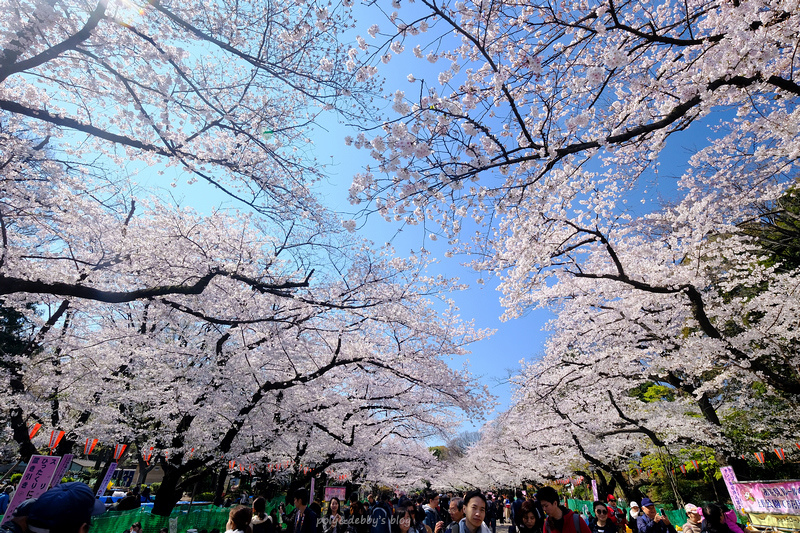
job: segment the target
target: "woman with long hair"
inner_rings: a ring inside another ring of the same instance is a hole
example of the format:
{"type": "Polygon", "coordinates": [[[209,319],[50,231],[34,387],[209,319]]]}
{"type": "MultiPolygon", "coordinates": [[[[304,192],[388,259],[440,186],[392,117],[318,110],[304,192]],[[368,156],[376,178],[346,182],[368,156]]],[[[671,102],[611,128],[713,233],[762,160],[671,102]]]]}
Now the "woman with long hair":
{"type": "Polygon", "coordinates": [[[709,504],[703,507],[703,513],[702,532],[705,533],[732,533],[726,523],[723,510],[719,505],[713,504],[709,504]]]}
{"type": "Polygon", "coordinates": [[[252,519],[250,524],[252,529],[252,533],[274,533],[275,529],[272,517],[266,513],[266,498],[258,496],[252,503],[252,519]]]}
{"type": "Polygon", "coordinates": [[[338,498],[332,497],[330,501],[328,511],[325,517],[324,526],[324,533],[343,533],[346,531],[347,527],[346,521],[341,511],[341,504],[338,498]]]}
{"type": "Polygon", "coordinates": [[[363,504],[355,498],[351,497],[351,501],[348,518],[352,529],[355,533],[369,533],[370,527],[367,512],[363,504]]]}
{"type": "Polygon", "coordinates": [[[432,533],[431,528],[422,522],[418,522],[414,506],[409,502],[405,505],[400,505],[392,520],[391,529],[392,533],[432,533]]]}

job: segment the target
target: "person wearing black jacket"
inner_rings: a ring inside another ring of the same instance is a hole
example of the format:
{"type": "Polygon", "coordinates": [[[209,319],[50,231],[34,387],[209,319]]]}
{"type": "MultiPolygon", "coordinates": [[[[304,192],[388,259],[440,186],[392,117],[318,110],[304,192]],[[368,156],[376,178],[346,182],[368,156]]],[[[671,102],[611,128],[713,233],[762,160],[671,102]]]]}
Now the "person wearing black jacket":
{"type": "Polygon", "coordinates": [[[341,504],[338,498],[332,497],[329,504],[329,511],[323,523],[323,533],[344,533],[347,529],[346,519],[341,511],[341,504]]]}
{"type": "Polygon", "coordinates": [[[495,533],[496,527],[496,520],[495,507],[494,502],[491,495],[487,495],[486,511],[485,515],[484,522],[491,531],[495,533]]]}
{"type": "Polygon", "coordinates": [[[309,494],[307,490],[302,488],[296,490],[294,494],[294,501],[295,511],[291,516],[284,519],[288,526],[287,533],[317,533],[318,516],[313,510],[308,507],[309,499],[309,494]]]}
{"type": "Polygon", "coordinates": [[[520,528],[522,522],[522,518],[521,507],[525,500],[523,499],[521,495],[518,495],[516,500],[511,504],[511,519],[512,523],[509,529],[509,533],[515,533],[516,529],[520,528]]]}
{"type": "Polygon", "coordinates": [[[611,520],[609,514],[609,509],[606,504],[598,501],[594,503],[594,517],[589,522],[589,527],[592,533],[618,533],[618,528],[611,520]]]}
{"type": "Polygon", "coordinates": [[[275,533],[275,528],[272,517],[266,513],[266,499],[263,497],[258,497],[253,501],[252,508],[252,517],[250,525],[253,533],[275,533]]]}

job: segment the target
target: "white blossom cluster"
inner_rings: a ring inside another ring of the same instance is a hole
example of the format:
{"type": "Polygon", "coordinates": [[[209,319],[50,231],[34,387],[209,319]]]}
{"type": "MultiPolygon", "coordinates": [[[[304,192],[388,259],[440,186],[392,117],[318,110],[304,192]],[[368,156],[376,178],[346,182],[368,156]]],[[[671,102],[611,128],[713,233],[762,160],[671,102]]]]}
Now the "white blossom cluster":
{"type": "MultiPolygon", "coordinates": [[[[758,0],[754,2],[572,2],[555,12],[549,2],[492,2],[489,10],[479,2],[423,2],[402,8],[389,19],[417,59],[429,59],[438,75],[426,74],[421,93],[392,93],[392,109],[378,138],[362,145],[373,153],[375,182],[351,188],[351,200],[391,220],[439,226],[454,251],[472,253],[474,267],[499,276],[507,320],[541,307],[555,312],[543,365],[554,375],[528,369],[520,376],[520,398],[506,420],[490,429],[472,464],[485,475],[513,475],[533,458],[542,475],[558,475],[587,460],[568,433],[557,435],[556,427],[569,428],[588,454],[617,469],[634,450],[655,446],[646,428],[666,447],[680,446],[689,420],[700,419],[691,441],[718,449],[721,461],[747,451],[725,437],[724,419],[738,412],[749,413],[752,427],[771,400],[796,409],[800,387],[796,267],[780,265],[750,228],[798,215],[781,204],[797,184],[800,149],[800,72],[795,54],[800,33],[800,11],[796,0],[758,0]],[[677,397],[654,408],[630,402],[624,391],[648,383],[666,386],[677,397]],[[605,433],[630,425],[610,402],[608,390],[624,415],[642,426],[636,436],[605,433]],[[430,22],[423,40],[406,31],[409,20],[430,22]],[[570,419],[537,414],[559,405],[570,419]],[[491,456],[504,457],[494,469],[480,467],[491,456]],[[555,467],[546,466],[555,449],[562,450],[555,467]],[[678,155],[688,143],[695,145],[691,157],[678,155]],[[555,378],[567,384],[541,392],[555,378]],[[527,452],[514,458],[508,447],[520,447],[527,452]]],[[[767,445],[781,444],[797,430],[784,419],[767,445]]],[[[421,80],[422,65],[408,80],[421,80]]]]}
{"type": "MultiPolygon", "coordinates": [[[[489,395],[468,374],[451,370],[445,360],[466,354],[469,344],[488,334],[460,321],[454,308],[434,307],[428,297],[460,288],[454,281],[426,275],[427,256],[399,259],[391,249],[377,250],[350,235],[358,223],[333,217],[310,191],[324,171],[303,147],[320,111],[335,110],[345,119],[361,120],[370,109],[369,98],[376,90],[376,66],[361,63],[366,40],[347,46],[342,36],[352,31],[351,2],[235,3],[2,0],[0,11],[0,185],[0,294],[3,310],[18,318],[19,351],[1,354],[0,386],[7,392],[2,405],[2,447],[32,420],[46,420],[67,432],[64,444],[97,437],[105,444],[126,441],[137,454],[154,447],[166,476],[162,490],[179,490],[195,473],[234,461],[255,464],[263,474],[268,464],[308,465],[321,471],[333,467],[369,478],[415,476],[433,457],[416,441],[452,431],[462,416],[476,416],[489,395]],[[223,206],[202,214],[144,189],[147,182],[167,186],[204,181],[223,206]]],[[[374,177],[366,173],[353,191],[373,188],[374,177]]],[[[393,42],[390,53],[401,54],[405,45],[393,42]]],[[[14,444],[25,453],[28,442],[22,439],[14,444]]]]}

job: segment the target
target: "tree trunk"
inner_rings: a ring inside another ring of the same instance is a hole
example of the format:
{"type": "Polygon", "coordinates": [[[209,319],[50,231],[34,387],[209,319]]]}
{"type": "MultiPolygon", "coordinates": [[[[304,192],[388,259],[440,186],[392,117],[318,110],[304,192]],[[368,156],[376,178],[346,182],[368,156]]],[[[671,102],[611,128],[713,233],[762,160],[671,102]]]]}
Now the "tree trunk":
{"type": "Polygon", "coordinates": [[[625,476],[623,472],[611,472],[612,478],[616,481],[616,485],[621,489],[625,497],[628,502],[635,501],[640,501],[643,495],[636,485],[635,487],[625,476]]]}
{"type": "Polygon", "coordinates": [[[603,472],[599,470],[596,470],[592,473],[594,474],[593,478],[594,478],[597,484],[597,488],[598,496],[599,501],[607,501],[607,496],[610,492],[609,487],[603,472]]]}
{"type": "Polygon", "coordinates": [[[182,496],[182,490],[178,487],[181,477],[179,471],[165,462],[161,462],[164,470],[164,477],[155,499],[154,505],[151,513],[155,515],[166,516],[170,516],[173,509],[182,496]]]}
{"type": "Polygon", "coordinates": [[[69,435],[65,435],[59,443],[54,453],[56,455],[62,456],[68,454],[73,453],[74,448],[77,443],[75,439],[69,437],[69,435]]]}
{"type": "Polygon", "coordinates": [[[146,477],[148,473],[154,469],[156,465],[155,463],[151,466],[147,466],[147,464],[142,457],[140,453],[137,457],[138,469],[138,476],[136,482],[136,486],[140,486],[145,483],[146,477]]]}
{"type": "Polygon", "coordinates": [[[37,451],[29,437],[29,432],[22,415],[22,409],[15,407],[10,410],[9,417],[14,439],[19,446],[19,453],[21,460],[27,463],[32,455],[36,455],[37,451]]]}
{"type": "Polygon", "coordinates": [[[223,466],[219,468],[216,475],[215,488],[214,505],[220,506],[223,504],[224,498],[223,500],[226,479],[227,477],[227,468],[223,466]]]}
{"type": "MultiPolygon", "coordinates": [[[[310,490],[310,479],[307,475],[301,474],[299,470],[297,470],[294,475],[291,476],[288,488],[287,489],[287,497],[291,498],[294,493],[294,491],[300,488],[305,488],[310,490]]],[[[311,494],[310,497],[314,497],[311,494]]]]}

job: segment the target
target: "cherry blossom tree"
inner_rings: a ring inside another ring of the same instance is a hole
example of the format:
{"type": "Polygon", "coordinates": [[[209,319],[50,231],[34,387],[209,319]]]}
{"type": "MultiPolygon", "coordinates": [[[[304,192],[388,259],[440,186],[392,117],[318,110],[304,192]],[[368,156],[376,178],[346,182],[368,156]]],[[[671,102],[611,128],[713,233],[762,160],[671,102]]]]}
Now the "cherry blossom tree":
{"type": "MultiPolygon", "coordinates": [[[[0,258],[0,294],[47,294],[118,303],[169,295],[201,293],[214,278],[236,276],[226,268],[204,271],[144,287],[136,269],[124,284],[115,269],[125,261],[127,255],[101,234],[101,226],[89,227],[83,223],[110,224],[125,232],[116,222],[134,215],[138,192],[129,177],[136,174],[166,175],[164,183],[203,180],[246,207],[270,219],[279,235],[326,231],[326,216],[308,189],[322,173],[318,165],[297,148],[307,141],[308,126],[327,108],[356,120],[366,109],[363,101],[375,88],[364,72],[357,77],[342,66],[347,55],[338,37],[350,27],[349,7],[306,3],[295,6],[218,5],[154,2],[80,2],[6,1],[2,10],[3,33],[0,42],[0,91],[3,199],[0,221],[3,249],[0,258]],[[94,257],[79,257],[69,251],[74,238],[84,239],[94,257]]],[[[268,288],[282,291],[307,282],[307,277],[299,275],[289,285],[268,288]]]]}
{"type": "Polygon", "coordinates": [[[313,212],[315,204],[307,189],[320,172],[319,166],[297,148],[308,141],[307,128],[324,109],[335,109],[354,120],[366,111],[362,100],[374,90],[374,83],[364,75],[346,71],[346,49],[338,39],[352,24],[348,6],[309,2],[287,5],[142,2],[8,1],[2,6],[4,34],[0,43],[0,107],[4,112],[4,134],[17,142],[4,141],[6,173],[31,162],[32,156],[47,147],[71,170],[92,173],[101,162],[137,171],[130,161],[139,161],[163,173],[168,166],[183,169],[189,180],[204,180],[243,202],[278,218],[299,208],[313,212]]]}
{"type": "Polygon", "coordinates": [[[9,426],[24,456],[34,452],[25,426],[34,420],[68,432],[58,451],[65,452],[86,436],[154,449],[166,474],[154,513],[165,514],[194,480],[235,460],[260,467],[287,460],[298,477],[318,474],[331,467],[361,472],[366,477],[409,475],[403,460],[423,469],[433,456],[411,440],[450,434],[462,415],[475,416],[487,397],[467,373],[450,369],[445,360],[465,354],[468,344],[485,335],[458,319],[450,301],[430,301],[457,287],[451,280],[426,275],[427,257],[397,258],[351,236],[345,225],[320,205],[311,189],[323,171],[305,149],[309,130],[322,112],[334,111],[349,120],[359,120],[370,111],[368,98],[375,92],[374,67],[358,67],[340,37],[352,27],[349,3],[239,4],[35,1],[3,3],[0,45],[0,134],[2,141],[0,216],[0,295],[3,307],[21,315],[26,327],[15,330],[21,347],[3,355],[1,380],[12,393],[2,408],[3,424],[9,426]],[[204,181],[234,205],[203,214],[152,193],[143,183],[160,175],[168,183],[204,181]]]}
{"type": "Polygon", "coordinates": [[[485,475],[500,485],[518,485],[525,481],[540,483],[580,475],[598,480],[600,492],[612,492],[617,486],[630,498],[640,498],[637,487],[629,472],[637,468],[642,457],[650,453],[673,457],[680,449],[701,446],[715,446],[725,442],[718,428],[699,417],[694,399],[690,396],[643,402],[640,397],[630,393],[633,384],[649,382],[639,371],[630,374],[629,369],[608,367],[611,358],[589,354],[585,357],[570,354],[566,356],[549,356],[525,366],[521,374],[514,379],[518,390],[513,407],[484,427],[481,441],[469,450],[468,461],[454,465],[452,479],[478,484],[485,475]]]}
{"type": "MultiPolygon", "coordinates": [[[[391,13],[383,28],[373,27],[364,48],[397,54],[406,48],[437,67],[421,66],[408,77],[413,89],[392,94],[393,110],[386,122],[352,140],[357,147],[370,150],[377,163],[354,179],[350,198],[366,211],[432,228],[449,239],[453,250],[472,253],[474,267],[498,275],[509,320],[539,306],[557,312],[546,351],[550,368],[569,368],[580,385],[622,392],[646,379],[676,389],[681,399],[668,408],[703,416],[703,440],[713,442],[722,435],[721,413],[734,407],[755,408],[762,400],[752,395],[753,385],[764,384],[772,395],[796,405],[800,386],[796,331],[796,270],[764,262],[765,250],[748,232],[754,221],[788,212],[779,201],[797,180],[798,128],[797,49],[800,23],[796,2],[581,2],[423,1],[391,13]],[[675,161],[676,145],[687,140],[687,130],[699,145],[685,162],[675,161]],[[646,190],[654,181],[665,194],[663,201],[654,201],[646,190]],[[663,176],[679,175],[674,188],[663,176]]],[[[621,398],[586,393],[596,407],[571,406],[562,413],[570,417],[600,408],[605,426],[649,417],[630,413],[621,398]]],[[[657,437],[668,444],[687,418],[669,416],[657,437]]],[[[611,437],[599,428],[590,431],[606,447],[611,437]]],[[[729,459],[737,452],[729,445],[719,447],[729,459]]]]}
{"type": "MultiPolygon", "coordinates": [[[[396,259],[390,249],[382,256],[366,247],[358,249],[348,233],[340,229],[338,247],[326,237],[327,266],[310,239],[306,257],[260,225],[259,218],[220,212],[205,217],[155,202],[140,214],[104,224],[103,236],[127,251],[112,283],[125,283],[124,269],[139,280],[169,280],[169,276],[195,274],[199,267],[211,270],[226,268],[234,274],[212,279],[200,294],[166,294],[133,301],[107,302],[72,295],[18,294],[5,302],[27,310],[27,319],[34,324],[27,343],[38,348],[16,356],[12,378],[23,388],[11,399],[19,416],[48,413],[48,425],[69,430],[62,452],[86,435],[107,441],[136,443],[138,449],[156,448],[165,472],[156,513],[168,512],[186,488],[201,475],[232,460],[260,466],[287,461],[312,467],[307,477],[335,465],[339,470],[360,468],[365,476],[380,477],[392,457],[422,466],[433,458],[424,447],[411,448],[402,442],[455,432],[461,413],[477,417],[478,407],[487,401],[484,389],[476,388],[467,372],[452,371],[444,358],[464,354],[468,344],[484,335],[457,320],[454,310],[434,311],[428,297],[454,288],[450,281],[425,275],[425,258],[396,259]],[[293,281],[303,258],[320,268],[313,278],[293,281]]],[[[70,240],[76,255],[88,258],[90,250],[76,249],[83,240],[70,240]]]]}

